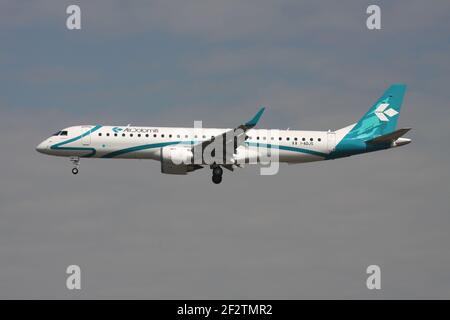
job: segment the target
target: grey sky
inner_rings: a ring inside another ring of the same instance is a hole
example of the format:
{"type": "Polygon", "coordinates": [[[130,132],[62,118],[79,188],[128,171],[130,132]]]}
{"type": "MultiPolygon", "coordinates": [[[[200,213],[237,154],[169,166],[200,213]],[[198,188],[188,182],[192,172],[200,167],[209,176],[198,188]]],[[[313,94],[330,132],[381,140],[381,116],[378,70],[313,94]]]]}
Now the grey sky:
{"type": "Polygon", "coordinates": [[[0,298],[450,298],[450,239],[449,160],[450,80],[450,3],[446,1],[181,1],[6,1],[0,3],[0,231],[0,298]],[[78,176],[71,176],[69,160],[39,155],[33,148],[50,133],[67,126],[85,123],[188,126],[201,119],[207,127],[232,127],[251,117],[261,104],[268,106],[259,127],[322,130],[340,128],[357,120],[392,82],[406,83],[409,87],[398,126],[410,127],[413,143],[403,148],[334,161],[282,167],[278,176],[260,176],[256,167],[225,175],[222,185],[211,185],[209,169],[181,177],[161,175],[158,162],[85,159],[78,176]],[[82,267],[82,291],[73,293],[65,289],[65,268],[72,263],[82,267]],[[65,7],[76,2],[82,9],[82,31],[68,31],[65,27],[65,7]],[[365,268],[372,263],[382,266],[382,291],[367,291],[365,268]],[[382,31],[368,31],[365,26],[367,5],[377,3],[382,9],[382,31]]]}

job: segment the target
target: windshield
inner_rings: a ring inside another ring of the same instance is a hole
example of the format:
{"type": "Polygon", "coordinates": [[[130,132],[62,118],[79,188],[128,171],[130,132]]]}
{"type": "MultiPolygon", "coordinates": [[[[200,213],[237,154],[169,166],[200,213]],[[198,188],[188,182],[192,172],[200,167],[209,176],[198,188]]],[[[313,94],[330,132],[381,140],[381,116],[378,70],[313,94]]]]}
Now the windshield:
{"type": "Polygon", "coordinates": [[[65,131],[59,131],[53,134],[52,136],[66,136],[68,135],[68,131],[64,130],[65,131]]]}

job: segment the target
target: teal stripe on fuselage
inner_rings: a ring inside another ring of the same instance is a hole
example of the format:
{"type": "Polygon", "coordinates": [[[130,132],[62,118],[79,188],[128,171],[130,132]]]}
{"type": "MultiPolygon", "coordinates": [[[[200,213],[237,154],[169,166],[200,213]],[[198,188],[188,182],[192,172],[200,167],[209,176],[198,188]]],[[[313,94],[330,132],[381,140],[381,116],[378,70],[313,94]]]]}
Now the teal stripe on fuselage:
{"type": "Polygon", "coordinates": [[[128,148],[115,151],[102,156],[102,158],[113,158],[118,156],[121,155],[133,152],[145,150],[149,149],[167,147],[165,146],[180,144],[192,144],[193,141],[174,141],[172,142],[168,142],[149,144],[142,145],[128,148]]]}
{"type": "Polygon", "coordinates": [[[328,154],[308,149],[301,148],[288,146],[280,145],[269,144],[250,142],[246,142],[247,145],[253,147],[274,148],[281,150],[283,150],[301,153],[313,155],[322,157],[326,157],[328,154]]]}
{"type": "MultiPolygon", "coordinates": [[[[200,141],[175,141],[171,142],[166,142],[150,144],[141,145],[127,148],[115,151],[102,156],[102,158],[113,158],[125,154],[133,152],[151,149],[165,147],[171,145],[183,144],[186,145],[193,145],[200,141]]],[[[270,144],[266,144],[250,142],[245,142],[248,146],[252,147],[273,148],[289,151],[307,154],[324,157],[328,154],[312,150],[287,146],[270,144]]]]}
{"type": "Polygon", "coordinates": [[[51,146],[50,149],[54,150],[58,150],[79,151],[90,151],[91,153],[81,156],[84,157],[91,157],[95,155],[96,153],[96,149],[91,147],[61,147],[64,145],[77,141],[86,136],[96,131],[102,127],[101,125],[96,125],[95,127],[90,129],[84,133],[78,136],[51,146]]]}

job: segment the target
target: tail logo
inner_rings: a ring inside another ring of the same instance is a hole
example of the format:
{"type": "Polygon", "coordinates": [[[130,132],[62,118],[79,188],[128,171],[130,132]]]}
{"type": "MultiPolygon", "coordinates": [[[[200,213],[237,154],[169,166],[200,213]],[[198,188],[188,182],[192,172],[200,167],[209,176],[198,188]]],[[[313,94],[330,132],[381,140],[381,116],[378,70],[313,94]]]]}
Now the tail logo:
{"type": "Polygon", "coordinates": [[[390,118],[398,114],[398,113],[395,109],[391,108],[387,109],[389,106],[389,104],[387,103],[382,103],[376,108],[375,113],[376,117],[377,116],[379,120],[386,122],[389,121],[389,117],[390,118]]]}

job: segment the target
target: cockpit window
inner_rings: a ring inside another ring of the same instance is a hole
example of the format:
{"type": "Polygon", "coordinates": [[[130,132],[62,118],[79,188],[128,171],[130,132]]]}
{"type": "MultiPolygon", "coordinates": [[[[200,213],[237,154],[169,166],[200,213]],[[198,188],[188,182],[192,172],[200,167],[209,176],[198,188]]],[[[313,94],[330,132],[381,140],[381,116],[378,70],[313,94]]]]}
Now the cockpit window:
{"type": "Polygon", "coordinates": [[[59,131],[53,134],[53,136],[66,136],[68,135],[68,131],[64,130],[65,131],[59,131]]]}

